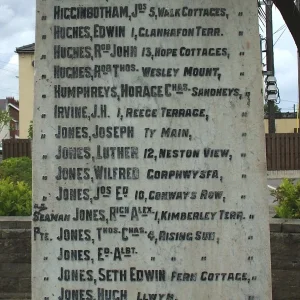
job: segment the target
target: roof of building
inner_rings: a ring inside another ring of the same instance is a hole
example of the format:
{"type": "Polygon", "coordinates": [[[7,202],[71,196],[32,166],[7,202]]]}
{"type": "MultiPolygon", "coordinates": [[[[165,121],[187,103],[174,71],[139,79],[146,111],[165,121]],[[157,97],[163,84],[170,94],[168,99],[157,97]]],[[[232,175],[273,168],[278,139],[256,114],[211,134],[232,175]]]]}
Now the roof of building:
{"type": "Polygon", "coordinates": [[[19,101],[18,101],[12,97],[8,97],[5,99],[0,99],[0,111],[6,110],[8,105],[18,111],[19,111],[19,101]]]}
{"type": "Polygon", "coordinates": [[[34,53],[35,49],[35,43],[30,44],[26,45],[16,48],[16,51],[14,52],[19,53],[34,53]]]}

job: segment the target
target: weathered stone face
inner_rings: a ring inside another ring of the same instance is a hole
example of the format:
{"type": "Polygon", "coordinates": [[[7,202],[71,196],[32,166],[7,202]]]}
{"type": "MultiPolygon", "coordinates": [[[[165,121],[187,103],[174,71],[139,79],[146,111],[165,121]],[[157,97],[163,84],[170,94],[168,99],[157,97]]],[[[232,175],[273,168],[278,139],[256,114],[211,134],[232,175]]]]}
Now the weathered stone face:
{"type": "Polygon", "coordinates": [[[262,83],[256,1],[229,0],[225,1],[154,1],[143,3],[132,1],[57,1],[39,0],[37,6],[36,71],[34,137],[33,294],[34,299],[88,300],[97,299],[177,300],[188,299],[271,299],[269,239],[266,191],[264,147],[262,83]]]}

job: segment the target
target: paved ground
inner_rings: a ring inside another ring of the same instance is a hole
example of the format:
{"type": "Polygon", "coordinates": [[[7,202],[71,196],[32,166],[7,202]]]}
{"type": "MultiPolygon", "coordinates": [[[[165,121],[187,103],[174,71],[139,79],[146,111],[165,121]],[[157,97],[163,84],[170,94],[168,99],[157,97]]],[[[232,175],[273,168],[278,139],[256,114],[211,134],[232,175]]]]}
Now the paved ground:
{"type": "Polygon", "coordinates": [[[268,184],[269,188],[271,187],[276,188],[278,187],[282,180],[283,179],[268,179],[268,184]]]}

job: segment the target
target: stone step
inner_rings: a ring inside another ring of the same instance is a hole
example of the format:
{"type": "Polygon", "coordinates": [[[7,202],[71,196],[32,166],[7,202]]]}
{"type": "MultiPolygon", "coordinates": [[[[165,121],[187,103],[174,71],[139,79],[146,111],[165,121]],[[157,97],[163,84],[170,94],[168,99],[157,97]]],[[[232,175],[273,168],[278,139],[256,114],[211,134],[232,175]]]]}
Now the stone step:
{"type": "Polygon", "coordinates": [[[31,294],[27,293],[0,293],[0,300],[31,300],[31,294]]]}

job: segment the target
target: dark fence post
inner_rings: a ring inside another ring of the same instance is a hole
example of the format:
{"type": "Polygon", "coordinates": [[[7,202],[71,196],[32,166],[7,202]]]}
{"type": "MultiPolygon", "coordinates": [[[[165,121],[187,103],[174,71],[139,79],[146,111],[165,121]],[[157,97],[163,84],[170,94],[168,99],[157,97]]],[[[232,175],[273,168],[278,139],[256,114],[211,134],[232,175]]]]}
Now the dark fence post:
{"type": "Polygon", "coordinates": [[[29,139],[5,139],[3,140],[2,141],[2,154],[3,160],[12,157],[20,157],[24,156],[32,158],[31,157],[32,153],[31,152],[31,140],[29,139]]]}
{"type": "Polygon", "coordinates": [[[267,170],[270,171],[293,170],[300,170],[300,146],[299,148],[300,140],[300,133],[276,133],[274,134],[266,134],[266,150],[267,170]]]}

